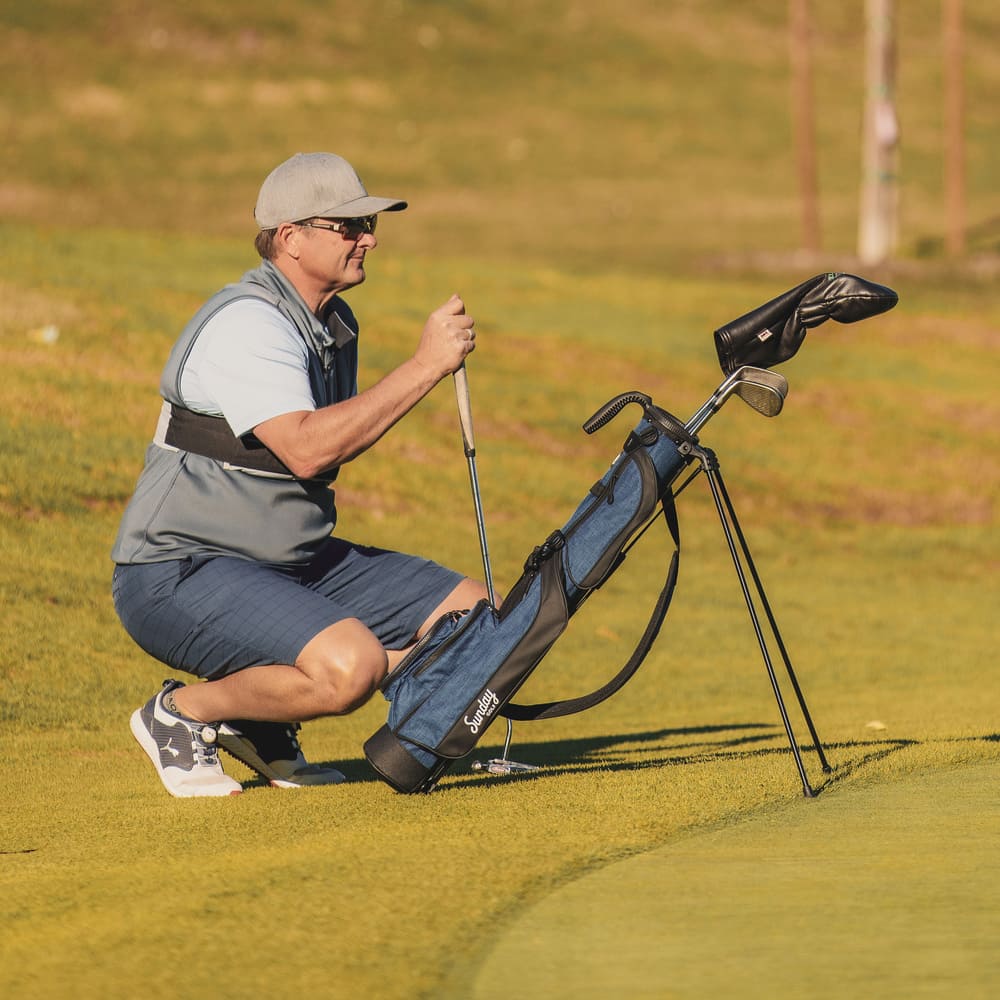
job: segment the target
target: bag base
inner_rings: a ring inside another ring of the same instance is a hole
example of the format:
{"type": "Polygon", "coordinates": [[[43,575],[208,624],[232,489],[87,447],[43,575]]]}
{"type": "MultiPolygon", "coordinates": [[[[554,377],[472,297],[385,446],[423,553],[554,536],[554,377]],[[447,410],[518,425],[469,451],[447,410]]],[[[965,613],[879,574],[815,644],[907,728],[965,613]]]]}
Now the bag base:
{"type": "Polygon", "coordinates": [[[384,725],[365,742],[363,749],[369,763],[385,782],[398,791],[406,794],[418,792],[432,786],[449,763],[442,759],[437,766],[428,767],[415,757],[393,733],[388,725],[384,725]]]}

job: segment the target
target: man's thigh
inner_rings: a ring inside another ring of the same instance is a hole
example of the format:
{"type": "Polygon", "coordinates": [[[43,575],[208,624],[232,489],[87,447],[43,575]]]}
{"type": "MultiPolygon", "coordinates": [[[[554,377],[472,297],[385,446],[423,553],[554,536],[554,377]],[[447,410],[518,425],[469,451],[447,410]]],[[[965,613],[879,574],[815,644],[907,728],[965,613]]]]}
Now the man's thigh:
{"type": "Polygon", "coordinates": [[[327,627],[352,617],[361,620],[385,647],[397,648],[408,643],[423,622],[463,577],[432,563],[397,553],[355,546],[338,540],[302,571],[270,567],[237,558],[220,557],[116,568],[115,605],[123,624],[138,644],[151,655],[172,667],[206,678],[216,678],[251,666],[295,663],[304,646],[327,627]]]}
{"type": "Polygon", "coordinates": [[[116,567],[114,583],[115,607],[123,624],[134,640],[152,656],[174,668],[211,680],[251,666],[294,663],[301,649],[320,631],[351,615],[280,572],[246,560],[224,557],[116,567]]]}
{"type": "Polygon", "coordinates": [[[333,537],[302,576],[302,583],[364,623],[387,649],[399,649],[411,643],[417,632],[427,619],[462,581],[463,576],[432,561],[398,552],[360,545],[333,537]]]}

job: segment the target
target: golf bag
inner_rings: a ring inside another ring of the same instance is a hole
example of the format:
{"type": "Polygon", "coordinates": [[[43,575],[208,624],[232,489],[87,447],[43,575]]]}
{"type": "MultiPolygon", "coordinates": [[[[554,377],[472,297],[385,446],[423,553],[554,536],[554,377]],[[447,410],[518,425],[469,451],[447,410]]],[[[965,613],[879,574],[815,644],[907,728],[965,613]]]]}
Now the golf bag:
{"type": "MultiPolygon", "coordinates": [[[[518,720],[552,718],[585,710],[613,695],[638,669],[656,637],[668,609],[676,581],[680,547],[674,499],[675,482],[688,464],[696,463],[709,482],[806,795],[813,795],[785,708],[747,575],[752,579],[825,772],[828,765],[713,453],[699,445],[697,431],[730,395],[736,394],[765,417],[779,414],[788,388],[784,377],[766,369],[795,355],[808,330],[829,319],[850,324],[894,307],[896,292],[849,274],[827,273],[813,278],[715,331],[715,345],[726,379],[686,425],[654,404],[648,396],[634,391],[614,398],[583,425],[588,434],[603,426],[630,403],[639,403],[645,413],[606,474],[595,484],[565,524],[531,552],[522,575],[498,609],[485,600],[472,609],[443,616],[384,681],[381,690],[390,704],[387,722],[363,746],[370,765],[398,792],[429,791],[453,762],[469,753],[497,717],[518,720]],[[511,701],[584,601],[620,566],[629,547],[652,522],[660,506],[675,547],[662,591],[638,645],[622,669],[601,688],[578,698],[528,706],[511,701]]],[[[459,405],[476,502],[488,587],[492,591],[475,474],[471,421],[460,392],[459,405]]]]}
{"type": "Polygon", "coordinates": [[[638,668],[655,639],[670,603],[678,570],[679,536],[671,485],[688,462],[695,439],[675,417],[654,406],[648,396],[631,392],[610,401],[583,426],[591,433],[633,401],[642,404],[645,415],[606,474],[592,488],[563,527],[553,533],[527,558],[523,573],[498,610],[482,600],[472,610],[442,617],[383,683],[382,692],[390,703],[388,722],[365,743],[364,750],[371,765],[387,783],[400,792],[429,791],[451,763],[469,753],[498,715],[519,719],[553,718],[590,708],[617,691],[638,668]],[[637,648],[617,676],[595,692],[570,700],[530,706],[513,705],[509,702],[565,628],[574,612],[621,564],[627,548],[657,514],[659,505],[675,547],[663,589],[637,648]]]}

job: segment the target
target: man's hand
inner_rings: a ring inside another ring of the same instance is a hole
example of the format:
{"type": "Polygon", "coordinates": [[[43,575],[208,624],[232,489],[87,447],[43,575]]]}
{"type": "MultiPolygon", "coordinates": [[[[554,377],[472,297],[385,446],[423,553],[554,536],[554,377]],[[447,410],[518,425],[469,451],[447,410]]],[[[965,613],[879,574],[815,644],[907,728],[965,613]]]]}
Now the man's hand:
{"type": "Polygon", "coordinates": [[[310,478],[352,460],[373,444],[443,379],[458,370],[475,345],[474,319],[465,313],[464,301],[454,294],[447,302],[431,313],[425,325],[416,351],[413,356],[370,388],[352,398],[312,411],[299,411],[274,417],[256,426],[253,433],[299,478],[310,478]]]}
{"type": "Polygon", "coordinates": [[[427,369],[438,380],[458,370],[475,346],[474,318],[466,314],[464,301],[455,293],[448,301],[431,313],[426,322],[413,359],[427,369]]]}

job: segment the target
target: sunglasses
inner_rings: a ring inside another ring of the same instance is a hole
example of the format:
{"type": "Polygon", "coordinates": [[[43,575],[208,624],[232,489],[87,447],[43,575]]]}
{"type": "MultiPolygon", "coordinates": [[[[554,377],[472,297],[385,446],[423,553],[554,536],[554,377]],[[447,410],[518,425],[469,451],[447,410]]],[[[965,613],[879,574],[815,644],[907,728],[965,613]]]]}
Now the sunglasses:
{"type": "Polygon", "coordinates": [[[331,221],[322,223],[318,222],[302,222],[297,224],[302,226],[340,233],[346,239],[356,241],[366,234],[374,234],[377,223],[377,214],[363,217],[331,221]]]}

